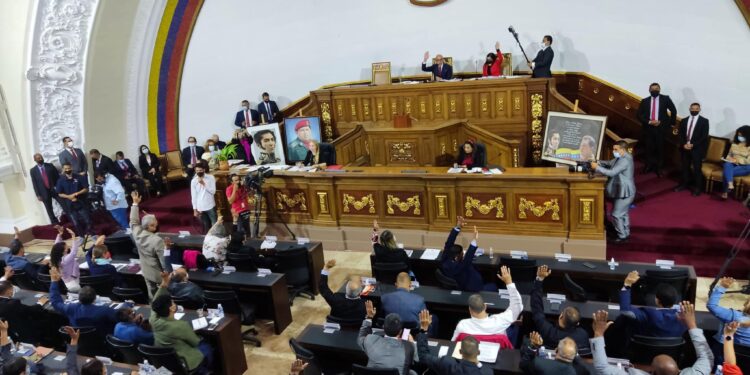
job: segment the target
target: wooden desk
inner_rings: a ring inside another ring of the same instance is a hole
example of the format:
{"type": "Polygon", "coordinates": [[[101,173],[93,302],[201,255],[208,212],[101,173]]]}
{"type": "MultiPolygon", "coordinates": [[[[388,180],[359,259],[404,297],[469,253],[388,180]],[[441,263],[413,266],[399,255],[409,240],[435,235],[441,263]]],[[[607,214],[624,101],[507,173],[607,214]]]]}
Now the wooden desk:
{"type": "MultiPolygon", "coordinates": [[[[635,270],[643,277],[648,270],[661,270],[654,264],[635,262],[619,262],[615,270],[610,270],[607,261],[587,260],[572,260],[568,262],[559,262],[554,258],[550,257],[530,256],[529,260],[536,260],[537,266],[548,265],[553,272],[545,281],[545,292],[565,294],[562,278],[566,273],[577,283],[589,291],[597,291],[604,295],[610,295],[620,289],[628,273],[635,270]],[[593,269],[584,266],[583,262],[595,265],[593,269]]],[[[434,273],[439,266],[440,258],[433,260],[421,259],[424,249],[413,249],[410,259],[411,268],[421,285],[438,286],[434,273]]],[[[499,271],[501,255],[495,252],[493,259],[489,259],[489,249],[485,247],[485,254],[475,257],[473,263],[482,275],[484,280],[496,280],[496,275],[499,271]]],[[[687,293],[683,298],[695,303],[697,278],[693,265],[677,265],[673,269],[683,269],[688,271],[687,293]]],[[[374,252],[370,256],[371,267],[375,263],[374,252]]],[[[508,253],[501,256],[509,257],[508,253]]],[[[374,270],[371,275],[375,275],[374,270]]]]}
{"type": "MultiPolygon", "coordinates": [[[[64,373],[67,371],[65,358],[61,361],[56,360],[55,358],[61,356],[66,356],[66,352],[54,351],[46,355],[40,361],[36,362],[44,365],[45,372],[49,374],[56,373],[64,373]]],[[[125,374],[130,374],[133,372],[138,373],[139,367],[135,365],[117,362],[114,362],[110,365],[105,365],[107,375],[108,374],[118,373],[125,374]]],[[[78,355],[77,360],[79,371],[83,365],[90,361],[92,358],[84,356],[78,355]]]]}
{"type": "MultiPolygon", "coordinates": [[[[571,173],[565,168],[509,168],[501,175],[463,174],[448,174],[445,167],[396,168],[390,167],[348,167],[340,171],[324,171],[313,173],[278,171],[264,183],[265,209],[272,207],[275,214],[266,216],[266,220],[275,221],[278,213],[287,222],[328,226],[347,226],[370,227],[376,218],[383,228],[402,228],[446,232],[454,225],[457,214],[463,216],[485,233],[560,237],[568,239],[591,239],[601,241],[601,253],[595,256],[604,259],[604,177],[589,179],[585,174],[571,173]]],[[[214,174],[217,180],[217,208],[228,216],[228,206],[224,192],[230,172],[219,171],[214,174]]]]}

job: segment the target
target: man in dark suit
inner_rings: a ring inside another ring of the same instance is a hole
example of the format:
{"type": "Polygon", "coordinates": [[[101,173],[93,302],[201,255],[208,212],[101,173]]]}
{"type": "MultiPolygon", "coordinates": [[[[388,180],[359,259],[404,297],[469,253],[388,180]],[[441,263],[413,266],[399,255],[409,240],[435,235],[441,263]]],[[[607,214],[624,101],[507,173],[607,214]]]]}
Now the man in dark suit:
{"type": "Polygon", "coordinates": [[[532,320],[541,337],[544,341],[547,348],[553,348],[557,347],[559,342],[568,337],[574,340],[578,348],[579,352],[585,355],[590,354],[589,341],[588,333],[579,325],[580,319],[580,311],[576,308],[571,306],[565,307],[559,315],[555,324],[546,319],[544,308],[543,293],[543,280],[552,273],[546,265],[538,267],[536,279],[534,282],[530,297],[530,303],[532,315],[532,320]]]}
{"type": "Polygon", "coordinates": [[[275,101],[271,101],[268,92],[263,92],[262,97],[263,101],[258,104],[257,109],[261,116],[261,122],[266,123],[281,122],[281,113],[275,101]]]}
{"type": "Polygon", "coordinates": [[[675,124],[677,114],[675,106],[669,96],[660,94],[660,85],[657,83],[652,83],[649,88],[650,96],[641,100],[638,111],[637,117],[642,126],[642,140],[646,154],[644,173],[655,172],[660,178],[661,174],[660,170],[663,163],[663,154],[664,132],[669,128],[675,124]]]}
{"type": "Polygon", "coordinates": [[[690,116],[682,119],[679,126],[678,137],[680,141],[680,145],[682,176],[682,182],[673,190],[681,191],[688,187],[692,176],[692,179],[694,184],[692,192],[693,196],[699,196],[702,186],[702,176],[701,165],[706,153],[708,145],[709,125],[709,120],[699,115],[701,108],[699,103],[692,103],[690,107],[690,116]]]}
{"type": "Polygon", "coordinates": [[[319,285],[320,293],[329,305],[331,310],[329,315],[340,319],[355,320],[362,319],[366,316],[365,302],[359,297],[362,290],[361,283],[358,277],[354,276],[348,280],[345,294],[332,292],[328,284],[328,278],[329,270],[336,265],[335,259],[330,259],[325,265],[321,273],[319,285]]]}
{"type": "Polygon", "coordinates": [[[441,254],[440,265],[442,271],[446,276],[455,280],[462,291],[477,292],[483,290],[498,290],[494,283],[489,283],[485,284],[479,271],[474,267],[473,262],[474,255],[477,249],[477,243],[478,233],[475,226],[475,237],[465,254],[461,246],[454,243],[464,223],[464,218],[459,216],[457,220],[457,225],[452,230],[444,246],[444,250],[441,254]]]}
{"type": "Polygon", "coordinates": [[[138,192],[142,194],[145,192],[145,185],[143,180],[135,167],[129,159],[124,158],[124,153],[121,151],[117,151],[115,155],[116,159],[113,165],[113,169],[111,173],[120,181],[129,196],[129,194],[133,189],[133,185],[136,185],[138,192]]]}
{"type": "Polygon", "coordinates": [[[30,174],[32,183],[37,199],[44,204],[48,216],[52,224],[60,223],[54,213],[52,201],[53,199],[57,200],[57,195],[54,188],[59,178],[59,174],[56,168],[51,163],[45,163],[42,155],[38,153],[33,156],[37,166],[30,168],[30,174]]]}
{"type": "Polygon", "coordinates": [[[200,306],[204,304],[204,290],[194,283],[190,282],[188,272],[183,266],[173,271],[171,280],[168,289],[172,297],[186,300],[190,302],[191,304],[200,306]]]}
{"type": "Polygon", "coordinates": [[[70,164],[72,169],[72,173],[81,176],[86,176],[88,171],[88,164],[84,152],[79,148],[75,148],[73,140],[71,138],[66,136],[63,140],[64,149],[58,155],[60,165],[70,164]]]}
{"type": "Polygon", "coordinates": [[[551,69],[551,65],[554,58],[554,52],[551,48],[551,46],[553,39],[550,35],[544,35],[540,50],[532,62],[528,63],[529,66],[532,70],[532,78],[552,78],[551,69]]]}
{"type": "Polygon", "coordinates": [[[95,174],[98,172],[102,174],[109,173],[113,173],[114,169],[114,164],[111,158],[107,156],[100,153],[98,149],[90,149],[89,155],[92,160],[92,166],[93,164],[95,174]]]}
{"type": "Polygon", "coordinates": [[[195,165],[199,163],[204,152],[204,147],[197,145],[196,137],[190,136],[188,139],[188,146],[183,149],[181,153],[183,164],[185,167],[185,171],[188,175],[188,179],[192,179],[194,172],[195,165]]]}
{"type": "Polygon", "coordinates": [[[613,202],[613,207],[611,215],[617,233],[617,237],[614,242],[619,243],[627,241],[630,235],[629,220],[629,208],[635,196],[636,190],[634,179],[634,165],[632,157],[627,150],[628,146],[626,142],[621,140],[615,143],[613,147],[613,155],[615,158],[611,160],[595,162],[591,163],[593,169],[597,172],[609,177],[605,187],[605,193],[613,202]]]}
{"type": "Polygon", "coordinates": [[[433,74],[434,79],[438,81],[445,80],[449,80],[453,78],[452,66],[444,62],[444,58],[441,54],[437,54],[435,58],[434,62],[431,66],[427,67],[426,64],[429,58],[429,50],[424,55],[424,59],[421,67],[422,71],[429,72],[433,74]]]}
{"type": "Polygon", "coordinates": [[[530,342],[521,349],[521,362],[519,367],[526,373],[534,374],[565,375],[563,374],[575,375],[576,371],[573,364],[577,356],[577,349],[575,341],[569,338],[565,338],[560,341],[555,352],[555,358],[553,359],[537,356],[537,352],[543,344],[543,340],[538,332],[532,332],[529,336],[530,342]]]}
{"type": "Polygon", "coordinates": [[[250,109],[250,104],[248,100],[243,100],[241,104],[242,109],[236,113],[235,120],[235,124],[237,127],[244,128],[257,125],[260,120],[260,116],[259,112],[253,109],[250,109]]]}
{"type": "Polygon", "coordinates": [[[7,321],[14,331],[24,339],[31,339],[30,343],[38,343],[41,339],[44,332],[45,322],[50,320],[46,311],[43,307],[48,301],[47,297],[41,297],[34,306],[28,306],[22,303],[21,300],[14,298],[15,290],[10,280],[0,281],[0,317],[7,321]]]}
{"type": "Polygon", "coordinates": [[[488,366],[480,364],[478,357],[480,353],[479,348],[479,342],[474,336],[468,336],[461,340],[461,345],[460,352],[462,359],[458,360],[449,355],[438,357],[430,353],[428,341],[426,333],[430,328],[432,321],[432,317],[426,309],[419,313],[420,319],[420,330],[417,332],[416,337],[419,362],[430,368],[438,375],[489,375],[493,374],[493,370],[488,366]]]}

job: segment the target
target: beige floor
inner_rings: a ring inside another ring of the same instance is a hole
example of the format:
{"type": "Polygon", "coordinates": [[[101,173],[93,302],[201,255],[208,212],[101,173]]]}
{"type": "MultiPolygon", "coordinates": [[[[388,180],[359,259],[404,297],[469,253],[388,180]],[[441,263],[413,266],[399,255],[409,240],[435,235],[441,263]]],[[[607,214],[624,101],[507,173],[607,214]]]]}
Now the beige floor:
{"type": "MultiPolygon", "coordinates": [[[[293,318],[292,324],[280,335],[274,335],[272,322],[266,321],[260,321],[257,325],[263,345],[259,348],[249,345],[245,345],[245,351],[248,367],[246,374],[261,374],[265,375],[288,374],[290,363],[295,359],[288,345],[289,338],[295,337],[309,324],[322,324],[330,309],[319,295],[314,301],[301,297],[296,299],[291,309],[293,318]]],[[[341,285],[348,274],[370,275],[369,253],[363,252],[339,251],[325,251],[326,260],[337,259],[337,265],[331,272],[329,279],[331,285],[336,286],[341,285]]],[[[712,279],[700,277],[698,282],[696,310],[706,311],[707,292],[712,279]]],[[[54,241],[34,240],[25,244],[28,252],[48,252],[54,241]]],[[[740,294],[732,294],[722,299],[722,305],[740,309],[747,297],[740,294]]],[[[740,281],[734,286],[747,284],[747,281],[740,281]]]]}

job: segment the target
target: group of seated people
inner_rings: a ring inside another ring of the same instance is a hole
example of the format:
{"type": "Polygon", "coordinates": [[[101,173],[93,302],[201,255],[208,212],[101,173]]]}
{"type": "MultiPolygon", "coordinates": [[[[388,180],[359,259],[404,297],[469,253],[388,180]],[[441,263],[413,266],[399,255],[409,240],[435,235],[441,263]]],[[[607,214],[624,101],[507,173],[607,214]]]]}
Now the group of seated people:
{"type": "MultiPolygon", "coordinates": [[[[423,297],[413,291],[412,278],[409,271],[398,274],[394,289],[381,289],[380,304],[383,334],[371,334],[377,310],[372,301],[362,294],[363,284],[360,276],[348,276],[344,293],[334,293],[328,285],[328,275],[336,265],[335,259],[325,263],[320,282],[321,293],[331,308],[329,317],[334,321],[362,321],[357,344],[368,356],[368,368],[397,368],[400,374],[414,373],[413,369],[421,365],[439,374],[490,374],[493,370],[478,361],[480,342],[498,343],[501,349],[519,349],[521,353],[520,369],[531,374],[646,374],[635,367],[627,369],[609,364],[605,348],[605,332],[612,324],[605,310],[594,314],[590,330],[584,326],[580,311],[574,306],[563,307],[554,321],[548,320],[544,312],[543,282],[553,271],[546,265],[538,267],[529,298],[533,328],[529,330],[527,339],[521,339],[519,321],[523,308],[523,300],[512,278],[510,269],[503,265],[497,276],[508,291],[509,307],[501,313],[491,315],[480,291],[498,291],[498,284],[485,281],[472,263],[477,248],[478,232],[474,230],[474,237],[466,253],[455,241],[466,221],[459,217],[447,240],[440,259],[440,269],[447,276],[455,280],[460,290],[475,293],[468,297],[468,318],[459,321],[450,340],[461,343],[461,360],[455,360],[450,355],[439,358],[430,353],[427,337],[437,338],[437,316],[429,313],[423,297]],[[402,340],[403,328],[410,328],[410,335],[402,340]],[[546,355],[542,347],[555,352],[552,357],[546,355]],[[406,344],[415,340],[416,347],[406,344]]],[[[750,298],[741,311],[719,306],[719,300],[735,280],[723,277],[711,292],[707,308],[723,323],[714,340],[708,340],[697,326],[694,305],[687,301],[680,302],[679,292],[672,285],[660,284],[656,288],[654,306],[635,306],[631,304],[631,289],[640,279],[638,271],[628,273],[619,294],[620,317],[615,321],[617,333],[607,339],[616,354],[624,355],[622,338],[616,335],[622,332],[629,336],[636,334],[652,337],[682,337],[687,334],[694,345],[696,361],[690,367],[680,370],[675,359],[667,355],[656,355],[650,364],[637,364],[652,368],[652,374],[709,374],[716,365],[723,365],[723,374],[739,374],[734,353],[734,345],[750,346],[750,298]]],[[[373,237],[374,261],[378,263],[409,263],[409,255],[397,245],[392,231],[379,232],[375,222],[373,237]]]]}

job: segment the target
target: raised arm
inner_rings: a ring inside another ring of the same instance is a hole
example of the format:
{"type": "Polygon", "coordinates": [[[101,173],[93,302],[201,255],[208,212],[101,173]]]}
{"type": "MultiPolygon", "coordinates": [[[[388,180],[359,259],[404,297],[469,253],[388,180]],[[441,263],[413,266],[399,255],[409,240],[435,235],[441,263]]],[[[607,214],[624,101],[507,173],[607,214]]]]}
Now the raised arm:
{"type": "Polygon", "coordinates": [[[78,375],[79,373],[78,365],[77,360],[77,353],[78,343],[80,335],[80,330],[75,329],[69,326],[62,327],[70,338],[70,343],[67,347],[66,356],[66,369],[68,375],[78,375]]]}
{"type": "Polygon", "coordinates": [[[735,320],[735,314],[733,310],[719,305],[721,298],[728,288],[734,283],[734,279],[730,277],[722,277],[714,287],[707,302],[707,308],[716,318],[725,323],[735,320]]]}
{"type": "Polygon", "coordinates": [[[697,358],[697,359],[692,368],[694,373],[703,374],[710,374],[714,359],[713,354],[704,335],[702,330],[698,328],[695,315],[695,306],[687,300],[680,303],[681,310],[679,315],[679,319],[684,322],[688,329],[689,334],[694,346],[697,358]]]}
{"type": "Polygon", "coordinates": [[[542,338],[552,342],[555,329],[554,325],[547,320],[544,312],[543,293],[543,280],[552,273],[547,266],[543,265],[538,268],[537,273],[537,277],[534,282],[530,297],[530,303],[532,314],[532,320],[535,326],[542,338]]]}
{"type": "Polygon", "coordinates": [[[131,207],[130,216],[130,226],[132,231],[134,232],[138,229],[141,229],[139,214],[139,204],[141,201],[140,195],[136,189],[131,194],[131,196],[133,203],[131,207]]]}
{"type": "Polygon", "coordinates": [[[420,362],[427,367],[435,369],[438,365],[439,359],[430,353],[426,332],[431,324],[432,320],[428,310],[424,309],[419,313],[421,331],[416,335],[418,357],[420,362]]]}
{"type": "Polygon", "coordinates": [[[734,335],[739,326],[739,322],[731,322],[724,325],[724,334],[725,338],[723,346],[724,360],[724,364],[736,365],[736,356],[734,348],[734,335]],[[726,338],[732,338],[728,340],[726,338]]]}
{"type": "Polygon", "coordinates": [[[366,339],[368,335],[372,333],[372,319],[374,318],[376,311],[372,303],[373,302],[369,300],[365,302],[366,310],[366,319],[363,321],[359,331],[357,341],[358,345],[363,351],[367,352],[365,345],[366,339]]]}
{"type": "Polygon", "coordinates": [[[624,286],[620,292],[620,310],[623,311],[631,312],[639,322],[645,322],[649,319],[644,312],[640,308],[636,308],[632,307],[631,302],[631,287],[639,280],[639,276],[637,271],[631,271],[627,276],[624,282],[624,286]]]}
{"type": "Polygon", "coordinates": [[[509,308],[499,315],[506,314],[505,318],[510,320],[510,324],[519,317],[523,310],[523,304],[521,296],[512,280],[511,271],[507,266],[502,266],[498,278],[504,282],[508,291],[510,301],[509,308]]]}
{"type": "Polygon", "coordinates": [[[321,275],[319,283],[319,289],[321,294],[328,304],[331,306],[333,302],[333,298],[334,294],[331,290],[328,284],[328,275],[331,269],[336,265],[336,259],[331,259],[324,264],[324,268],[321,272],[321,275]]]}
{"type": "Polygon", "coordinates": [[[598,375],[627,375],[627,372],[608,363],[605,347],[604,333],[613,322],[607,320],[608,316],[607,311],[601,310],[594,313],[593,316],[592,329],[594,333],[594,337],[590,341],[593,358],[593,364],[598,375]]]}

